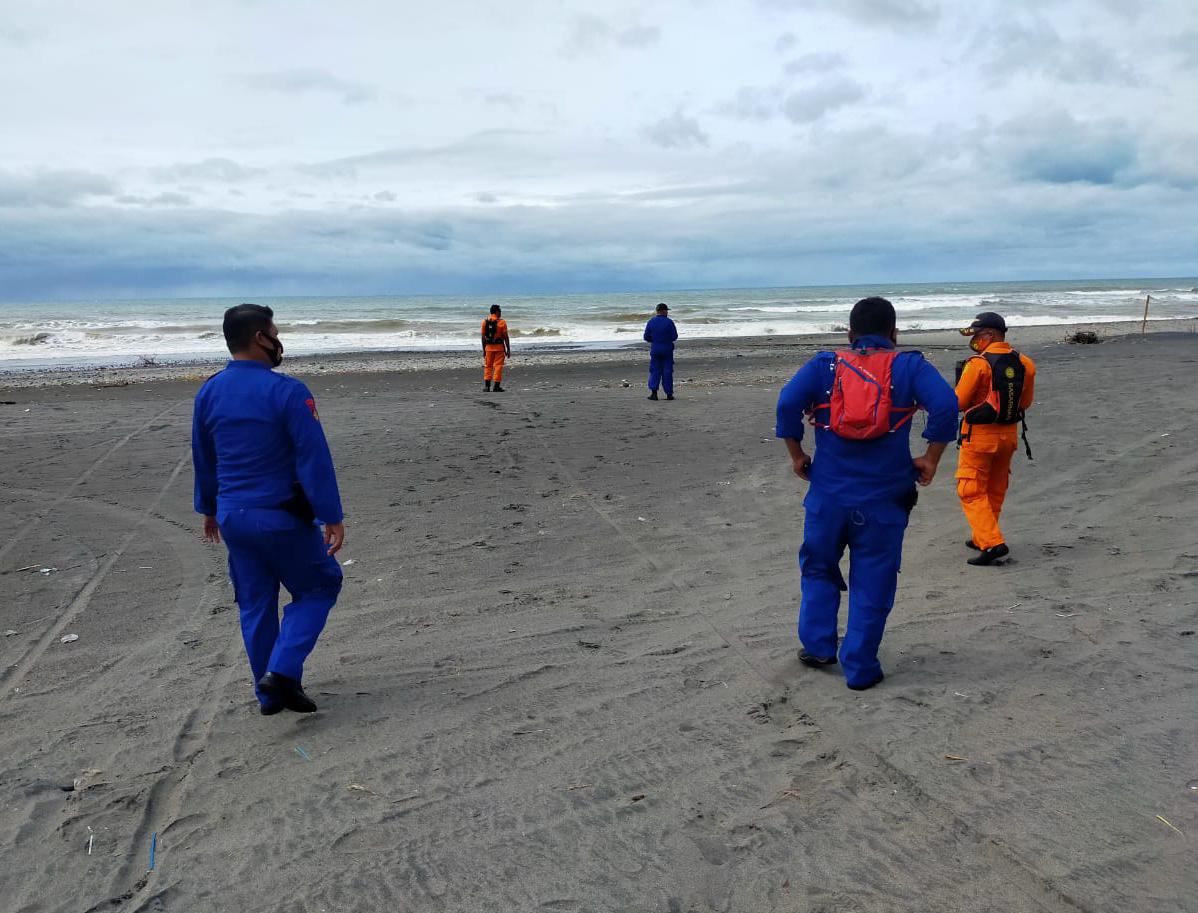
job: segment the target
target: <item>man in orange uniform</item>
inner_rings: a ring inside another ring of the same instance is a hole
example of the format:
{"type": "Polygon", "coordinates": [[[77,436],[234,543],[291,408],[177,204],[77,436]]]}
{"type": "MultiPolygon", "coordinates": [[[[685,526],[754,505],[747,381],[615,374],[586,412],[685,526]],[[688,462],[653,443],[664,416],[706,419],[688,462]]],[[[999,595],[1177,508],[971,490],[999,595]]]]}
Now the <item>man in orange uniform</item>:
{"type": "Polygon", "coordinates": [[[500,305],[491,305],[490,316],[482,321],[481,334],[484,357],[484,387],[485,391],[504,392],[501,382],[505,358],[510,356],[510,343],[507,324],[502,318],[500,305]]]}
{"type": "Polygon", "coordinates": [[[960,332],[970,338],[970,347],[976,354],[961,364],[956,390],[959,408],[964,414],[960,435],[959,465],[956,474],[958,495],[973,535],[965,544],[980,553],[967,562],[975,566],[991,565],[1010,554],[998,522],[1008,485],[1011,461],[1019,443],[1018,427],[1034,398],[1035,365],[1030,358],[1017,352],[1005,340],[1006,322],[998,313],[984,312],[960,332]]]}

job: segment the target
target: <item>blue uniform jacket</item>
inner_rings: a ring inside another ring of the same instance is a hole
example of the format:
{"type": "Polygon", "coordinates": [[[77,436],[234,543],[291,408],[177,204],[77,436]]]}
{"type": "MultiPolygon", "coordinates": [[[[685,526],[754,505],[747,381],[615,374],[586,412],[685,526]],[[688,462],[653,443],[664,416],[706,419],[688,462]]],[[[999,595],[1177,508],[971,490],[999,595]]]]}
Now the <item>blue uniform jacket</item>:
{"type": "MultiPolygon", "coordinates": [[[[815,428],[816,450],[811,469],[809,494],[804,502],[810,510],[826,500],[841,506],[887,510],[912,489],[919,474],[911,463],[910,438],[911,421],[901,428],[877,439],[862,441],[845,439],[828,430],[815,428]]],[[[921,405],[929,413],[922,437],[931,442],[950,442],[956,439],[958,406],[954,391],[935,368],[918,352],[901,352],[892,367],[892,405],[897,408],[921,405]]],[[[803,440],[805,413],[814,406],[829,401],[835,358],[833,352],[821,352],[804,365],[781,390],[776,409],[776,437],[803,440]]],[[[854,348],[894,348],[894,343],[882,336],[865,336],[853,343],[854,348]]],[[[905,518],[906,508],[898,505],[894,518],[905,518]]]]}
{"type": "Polygon", "coordinates": [[[673,321],[667,315],[656,315],[647,322],[643,337],[645,341],[650,342],[650,348],[651,354],[668,354],[674,351],[674,342],[678,337],[677,329],[673,321]]]}
{"type": "Polygon", "coordinates": [[[324,523],[342,523],[343,514],[331,455],[310,390],[300,381],[274,372],[270,367],[257,361],[235,360],[206,382],[196,396],[193,417],[192,448],[195,473],[195,510],[207,516],[220,515],[235,509],[277,507],[295,496],[294,483],[299,482],[318,519],[324,523]]]}

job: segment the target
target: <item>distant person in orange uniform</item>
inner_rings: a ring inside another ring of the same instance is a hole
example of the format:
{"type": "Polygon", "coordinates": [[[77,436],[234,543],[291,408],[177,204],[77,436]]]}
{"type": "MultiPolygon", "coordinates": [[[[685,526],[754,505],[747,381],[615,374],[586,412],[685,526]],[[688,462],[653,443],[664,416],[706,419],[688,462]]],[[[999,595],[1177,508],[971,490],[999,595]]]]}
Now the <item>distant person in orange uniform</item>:
{"type": "MultiPolygon", "coordinates": [[[[1019,445],[1019,427],[1034,398],[1035,365],[1031,359],[1015,351],[1005,339],[1007,327],[1002,315],[985,311],[960,333],[970,338],[970,347],[976,354],[960,364],[956,392],[960,410],[964,413],[960,434],[959,464],[956,474],[958,495],[973,535],[965,544],[980,553],[966,562],[975,566],[991,565],[1008,555],[1009,550],[998,522],[1008,485],[1012,458],[1019,445]]],[[[1024,443],[1027,448],[1026,429],[1024,425],[1024,443]]]]}
{"type": "Polygon", "coordinates": [[[484,358],[484,387],[485,391],[504,392],[501,383],[505,358],[510,357],[510,342],[507,324],[502,318],[500,305],[491,305],[490,316],[482,321],[481,336],[484,358]]]}

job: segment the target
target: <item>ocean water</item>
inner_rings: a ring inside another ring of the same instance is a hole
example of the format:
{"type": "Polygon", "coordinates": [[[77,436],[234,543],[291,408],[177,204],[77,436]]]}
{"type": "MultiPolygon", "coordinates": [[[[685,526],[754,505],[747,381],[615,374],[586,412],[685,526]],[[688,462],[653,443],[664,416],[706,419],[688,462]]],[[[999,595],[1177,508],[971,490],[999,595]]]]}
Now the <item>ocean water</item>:
{"type": "MultiPolygon", "coordinates": [[[[1086,281],[1058,281],[741,289],[489,298],[441,297],[250,298],[273,308],[287,352],[291,355],[396,350],[451,350],[477,347],[480,322],[493,302],[502,305],[516,346],[611,346],[637,341],[657,302],[668,302],[682,340],[822,333],[844,328],[851,303],[870,294],[883,294],[897,306],[900,330],[963,327],[980,310],[997,310],[1014,326],[1116,321],[1142,318],[1145,295],[1152,294],[1151,318],[1165,320],[1198,316],[1198,278],[1086,281]]],[[[239,300],[190,298],[0,303],[0,369],[95,364],[135,364],[144,358],[164,362],[222,357],[225,352],[220,326],[222,312],[239,300]]]]}

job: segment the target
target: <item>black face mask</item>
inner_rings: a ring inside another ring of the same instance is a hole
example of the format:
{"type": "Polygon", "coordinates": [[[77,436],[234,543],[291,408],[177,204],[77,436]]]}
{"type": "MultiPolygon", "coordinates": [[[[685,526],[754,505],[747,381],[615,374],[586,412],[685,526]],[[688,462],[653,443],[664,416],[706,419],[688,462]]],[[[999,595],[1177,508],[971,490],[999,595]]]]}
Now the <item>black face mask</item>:
{"type": "Polygon", "coordinates": [[[273,337],[269,336],[265,333],[260,334],[272,344],[269,348],[263,347],[267,353],[273,367],[278,367],[281,363],[284,350],[283,345],[277,336],[273,337]]]}

